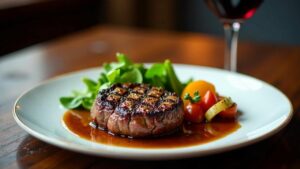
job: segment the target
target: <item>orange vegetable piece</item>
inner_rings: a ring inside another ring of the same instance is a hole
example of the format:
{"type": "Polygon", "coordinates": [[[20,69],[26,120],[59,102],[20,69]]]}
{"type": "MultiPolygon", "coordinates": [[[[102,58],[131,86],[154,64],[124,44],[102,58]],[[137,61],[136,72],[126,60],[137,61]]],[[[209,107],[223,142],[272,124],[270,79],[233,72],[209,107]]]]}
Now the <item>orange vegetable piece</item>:
{"type": "Polygon", "coordinates": [[[198,91],[202,99],[208,90],[209,90],[215,94],[216,92],[215,87],[212,83],[202,80],[198,80],[190,83],[185,87],[182,93],[181,97],[184,102],[184,105],[187,105],[189,101],[184,100],[184,95],[187,93],[189,93],[191,97],[193,97],[195,92],[198,91]]]}

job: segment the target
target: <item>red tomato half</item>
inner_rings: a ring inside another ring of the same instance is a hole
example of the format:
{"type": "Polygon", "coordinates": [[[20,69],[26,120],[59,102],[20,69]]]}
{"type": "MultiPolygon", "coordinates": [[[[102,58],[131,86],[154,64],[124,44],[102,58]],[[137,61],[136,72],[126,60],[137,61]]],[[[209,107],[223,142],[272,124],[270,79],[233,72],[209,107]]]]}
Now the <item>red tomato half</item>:
{"type": "Polygon", "coordinates": [[[232,106],[225,110],[219,113],[219,116],[223,118],[236,118],[237,114],[237,105],[235,102],[232,106]]]}
{"type": "Polygon", "coordinates": [[[212,106],[217,103],[218,100],[216,95],[212,92],[209,89],[205,94],[203,98],[202,99],[201,103],[200,103],[203,108],[205,112],[212,106]]]}
{"type": "Polygon", "coordinates": [[[193,104],[189,103],[185,108],[184,115],[185,120],[192,122],[199,123],[203,121],[204,117],[204,112],[202,107],[198,104],[193,104]]]}

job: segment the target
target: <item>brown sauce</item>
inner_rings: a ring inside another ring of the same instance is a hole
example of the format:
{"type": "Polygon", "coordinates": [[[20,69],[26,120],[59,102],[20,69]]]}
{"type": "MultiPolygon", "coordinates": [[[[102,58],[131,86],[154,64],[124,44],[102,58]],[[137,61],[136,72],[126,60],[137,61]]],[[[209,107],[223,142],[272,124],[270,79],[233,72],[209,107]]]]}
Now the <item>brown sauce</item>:
{"type": "Polygon", "coordinates": [[[233,120],[229,121],[225,121],[217,120],[210,123],[192,124],[185,124],[182,126],[182,130],[170,135],[154,138],[147,138],[141,139],[135,138],[133,139],[110,135],[106,131],[102,131],[89,126],[89,122],[91,121],[90,114],[88,111],[76,110],[71,110],[64,113],[63,121],[68,129],[69,130],[80,137],[86,139],[103,144],[109,145],[126,147],[147,148],[167,148],[184,147],[202,144],[221,138],[237,130],[240,126],[238,122],[233,120]]]}

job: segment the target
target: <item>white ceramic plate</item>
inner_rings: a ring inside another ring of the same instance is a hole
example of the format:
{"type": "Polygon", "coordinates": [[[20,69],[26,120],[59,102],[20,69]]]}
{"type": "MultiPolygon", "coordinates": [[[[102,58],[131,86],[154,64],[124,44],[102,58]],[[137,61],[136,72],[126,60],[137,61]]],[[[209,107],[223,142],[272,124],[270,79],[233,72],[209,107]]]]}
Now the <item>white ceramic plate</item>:
{"type": "Polygon", "coordinates": [[[277,89],[266,83],[257,79],[244,75],[230,72],[218,69],[196,66],[175,64],[175,69],[178,75],[181,80],[186,80],[191,77],[195,79],[204,79],[215,84],[217,91],[223,95],[231,96],[232,99],[237,102],[239,109],[243,113],[239,120],[241,128],[226,137],[204,144],[189,147],[177,148],[157,148],[153,149],[133,148],[110,146],[86,140],[78,137],[68,131],[62,124],[62,120],[63,114],[66,110],[61,107],[59,103],[59,97],[69,95],[72,89],[85,89],[81,81],[82,77],[97,78],[101,69],[90,69],[77,72],[58,77],[48,81],[32,89],[24,94],[17,100],[14,108],[13,115],[17,123],[30,134],[48,143],[67,149],[79,152],[96,155],[114,158],[158,160],[167,159],[185,158],[189,157],[200,156],[232,150],[261,140],[277,132],[285,126],[290,120],[292,116],[292,107],[290,102],[286,96],[277,89]]]}

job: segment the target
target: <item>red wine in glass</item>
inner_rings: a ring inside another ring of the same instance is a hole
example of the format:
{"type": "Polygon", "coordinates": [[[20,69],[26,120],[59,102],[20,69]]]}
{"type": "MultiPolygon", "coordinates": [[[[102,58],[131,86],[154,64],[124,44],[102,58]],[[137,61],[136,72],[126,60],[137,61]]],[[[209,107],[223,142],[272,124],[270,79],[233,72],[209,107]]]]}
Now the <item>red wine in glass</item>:
{"type": "Polygon", "coordinates": [[[237,44],[238,34],[240,27],[240,25],[243,21],[252,17],[256,11],[256,9],[260,6],[263,1],[264,0],[204,0],[208,7],[213,13],[219,17],[224,26],[226,40],[225,59],[225,69],[227,69],[232,71],[236,71],[237,60],[236,56],[237,48],[237,44]]]}

